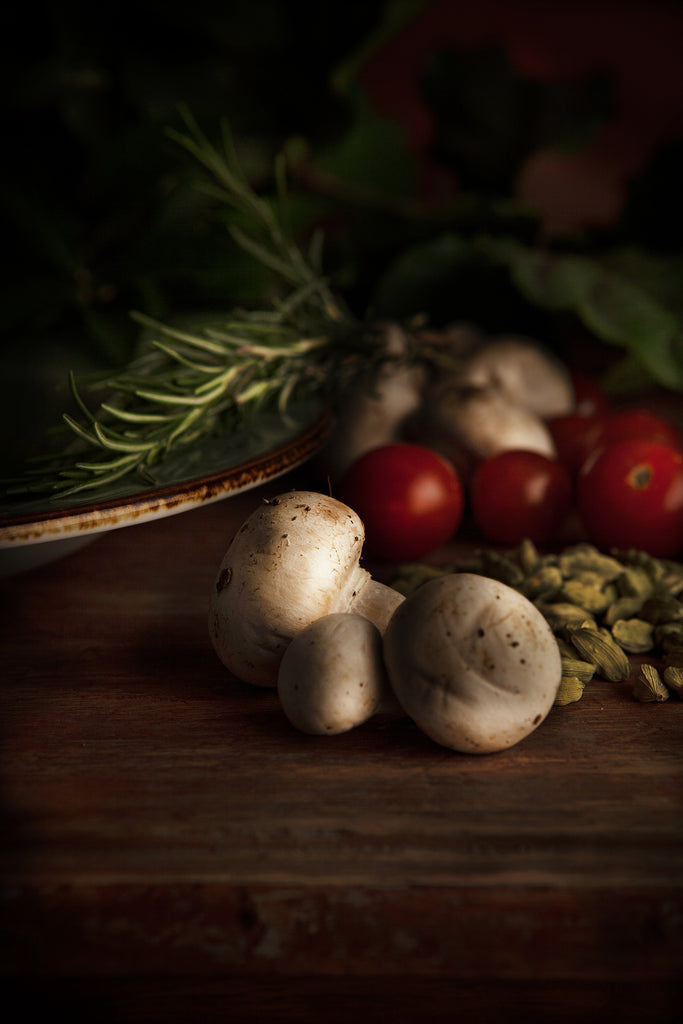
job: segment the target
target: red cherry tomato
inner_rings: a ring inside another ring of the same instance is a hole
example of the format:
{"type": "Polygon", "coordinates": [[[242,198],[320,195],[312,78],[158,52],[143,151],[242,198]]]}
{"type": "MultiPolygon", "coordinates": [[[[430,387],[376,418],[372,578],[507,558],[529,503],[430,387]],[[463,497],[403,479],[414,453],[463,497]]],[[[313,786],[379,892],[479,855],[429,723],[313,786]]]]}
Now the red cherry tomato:
{"type": "Polygon", "coordinates": [[[604,424],[603,418],[596,415],[581,415],[573,413],[549,419],[546,424],[554,440],[558,459],[568,470],[572,476],[576,475],[585,461],[595,450],[600,440],[604,424]]]}
{"type": "Polygon", "coordinates": [[[649,440],[681,449],[682,445],[680,434],[669,420],[646,409],[636,408],[612,412],[606,419],[600,443],[605,445],[627,440],[649,440]]]}
{"type": "Polygon", "coordinates": [[[361,456],[345,473],[340,483],[340,499],[356,511],[363,521],[366,533],[364,549],[369,556],[386,561],[407,561],[419,559],[444,544],[460,525],[464,507],[464,495],[460,480],[449,462],[430,449],[416,444],[396,443],[375,448],[361,456]]]}
{"type": "Polygon", "coordinates": [[[516,545],[526,538],[541,544],[555,537],[563,525],[572,505],[573,489],[569,473],[562,463],[535,452],[523,450],[507,450],[482,461],[475,470],[470,487],[470,496],[473,516],[477,526],[488,540],[498,543],[516,545]]]}
{"type": "Polygon", "coordinates": [[[603,416],[607,414],[610,408],[610,401],[605,391],[597,379],[589,373],[579,370],[572,370],[570,375],[574,392],[575,404],[574,411],[577,416],[603,416]]]}
{"type": "Polygon", "coordinates": [[[674,557],[683,550],[683,454],[666,445],[646,440],[625,440],[602,448],[584,465],[577,479],[577,508],[588,538],[602,550],[638,548],[658,557],[674,557]]]}

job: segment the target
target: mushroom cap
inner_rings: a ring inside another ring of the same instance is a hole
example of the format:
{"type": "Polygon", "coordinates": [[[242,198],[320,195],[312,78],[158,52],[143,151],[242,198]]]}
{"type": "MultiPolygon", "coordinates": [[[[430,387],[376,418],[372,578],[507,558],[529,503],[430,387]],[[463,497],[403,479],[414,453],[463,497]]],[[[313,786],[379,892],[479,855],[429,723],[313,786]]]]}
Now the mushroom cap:
{"type": "Polygon", "coordinates": [[[345,732],[363,723],[377,711],[386,688],[386,675],[383,663],[381,634],[375,625],[365,617],[354,613],[334,613],[314,621],[292,640],[281,661],[278,678],[278,691],[283,710],[290,723],[303,732],[320,735],[333,735],[345,732]]]}
{"type": "Polygon", "coordinates": [[[365,532],[360,517],[345,504],[323,494],[305,491],[292,491],[263,503],[243,524],[233,539],[219,567],[211,593],[209,615],[209,632],[218,657],[237,678],[261,686],[276,686],[278,669],[283,653],[293,638],[314,620],[331,613],[348,609],[354,597],[370,579],[369,573],[358,565],[365,532]]]}
{"type": "Polygon", "coordinates": [[[535,341],[521,336],[501,336],[486,343],[470,357],[460,373],[461,385],[476,387],[495,386],[512,402],[544,418],[567,414],[574,408],[574,391],[569,371],[557,357],[535,341]]]}
{"type": "Polygon", "coordinates": [[[431,416],[435,425],[452,436],[461,445],[479,459],[487,458],[504,450],[521,449],[537,452],[551,458],[556,457],[556,447],[549,429],[536,413],[512,401],[507,394],[491,384],[479,386],[461,386],[457,380],[446,380],[434,389],[431,416]]]}
{"type": "Polygon", "coordinates": [[[320,460],[334,479],[338,479],[353,462],[366,452],[397,439],[403,425],[420,407],[427,377],[425,367],[414,363],[387,361],[375,373],[374,378],[367,374],[358,379],[347,389],[332,436],[321,453],[320,460]]]}
{"type": "Polygon", "coordinates": [[[438,744],[463,752],[484,753],[505,749],[523,739],[543,721],[553,704],[561,679],[561,655],[552,630],[539,610],[519,592],[495,580],[469,573],[456,573],[430,580],[408,597],[396,610],[384,636],[384,655],[392,688],[407,715],[438,744]]]}

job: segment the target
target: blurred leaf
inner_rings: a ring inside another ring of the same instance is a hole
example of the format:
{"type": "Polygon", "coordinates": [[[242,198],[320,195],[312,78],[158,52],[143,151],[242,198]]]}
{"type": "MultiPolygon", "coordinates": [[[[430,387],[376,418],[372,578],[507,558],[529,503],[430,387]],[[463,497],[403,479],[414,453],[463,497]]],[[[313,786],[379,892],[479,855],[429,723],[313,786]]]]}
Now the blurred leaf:
{"type": "Polygon", "coordinates": [[[635,355],[627,354],[607,367],[601,378],[601,384],[611,396],[627,397],[640,394],[653,386],[655,382],[653,377],[635,355]]]}
{"type": "Polygon", "coordinates": [[[605,266],[648,293],[659,302],[678,316],[683,318],[683,257],[680,253],[672,255],[664,255],[643,250],[634,245],[630,245],[614,249],[602,257],[605,266]]]}
{"type": "Polygon", "coordinates": [[[598,256],[549,251],[508,238],[482,235],[475,239],[448,233],[436,239],[410,247],[399,254],[379,280],[372,304],[372,313],[379,318],[404,318],[423,313],[435,324],[470,320],[486,331],[524,331],[552,342],[552,317],[571,314],[597,339],[622,350],[623,358],[615,360],[609,383],[613,390],[630,391],[654,381],[667,388],[683,391],[683,321],[679,288],[681,265],[635,250],[617,250],[598,256]]]}
{"type": "Polygon", "coordinates": [[[407,248],[394,259],[378,282],[371,305],[371,313],[378,319],[394,318],[405,319],[418,315],[426,315],[433,326],[443,326],[455,322],[471,322],[489,333],[512,329],[534,331],[539,319],[534,310],[510,281],[506,268],[493,262],[486,252],[476,247],[468,236],[448,233],[436,238],[407,248]]]}
{"type": "Polygon", "coordinates": [[[317,162],[322,170],[351,186],[359,186],[387,196],[411,196],[415,194],[417,179],[417,162],[414,154],[409,153],[404,133],[396,121],[379,116],[360,90],[354,90],[352,111],[349,126],[343,137],[331,145],[319,155],[317,162]]]}
{"type": "MultiPolygon", "coordinates": [[[[637,359],[656,382],[668,388],[683,390],[683,321],[678,313],[667,305],[658,295],[648,290],[643,275],[637,282],[633,277],[618,270],[613,262],[586,255],[556,253],[525,247],[514,241],[489,239],[480,241],[481,250],[509,269],[513,282],[527,300],[548,311],[568,311],[576,314],[584,325],[600,340],[621,347],[637,359]]],[[[644,253],[639,261],[641,268],[648,262],[644,253]]]]}

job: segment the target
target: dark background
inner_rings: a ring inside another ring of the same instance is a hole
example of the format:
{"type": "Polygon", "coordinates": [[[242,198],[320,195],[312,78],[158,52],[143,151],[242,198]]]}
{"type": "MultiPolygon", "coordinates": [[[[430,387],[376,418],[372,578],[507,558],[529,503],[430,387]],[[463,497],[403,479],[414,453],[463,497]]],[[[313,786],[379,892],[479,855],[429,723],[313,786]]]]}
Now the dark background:
{"type": "Polygon", "coordinates": [[[325,4],[252,0],[247,3],[172,5],[164,3],[52,3],[21,11],[20,5],[8,5],[1,34],[3,86],[1,92],[4,151],[2,166],[2,228],[7,259],[0,315],[3,336],[27,329],[36,334],[61,328],[86,333],[104,359],[118,360],[131,337],[125,319],[128,307],[142,304],[154,310],[217,299],[221,272],[230,273],[227,244],[197,231],[191,196],[172,193],[181,158],[164,131],[179,124],[177,105],[185,101],[207,133],[215,132],[221,116],[229,118],[235,134],[250,140],[257,175],[286,137],[298,133],[318,142],[338,131],[346,113],[329,86],[329,69],[372,30],[379,16],[380,3],[346,3],[336,11],[325,4]]]}

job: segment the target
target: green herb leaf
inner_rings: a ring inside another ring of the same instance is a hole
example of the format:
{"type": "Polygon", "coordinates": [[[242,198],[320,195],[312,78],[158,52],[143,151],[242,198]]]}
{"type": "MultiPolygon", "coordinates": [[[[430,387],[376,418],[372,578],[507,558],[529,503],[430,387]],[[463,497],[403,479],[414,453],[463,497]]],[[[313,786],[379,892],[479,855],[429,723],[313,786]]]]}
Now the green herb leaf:
{"type": "Polygon", "coordinates": [[[549,252],[522,245],[512,239],[479,239],[478,247],[496,261],[507,266],[515,285],[529,302],[551,311],[567,311],[575,313],[590,331],[603,341],[621,347],[638,359],[655,381],[667,387],[683,391],[683,319],[656,296],[606,260],[591,256],[549,252]]]}

